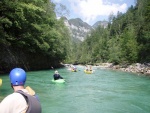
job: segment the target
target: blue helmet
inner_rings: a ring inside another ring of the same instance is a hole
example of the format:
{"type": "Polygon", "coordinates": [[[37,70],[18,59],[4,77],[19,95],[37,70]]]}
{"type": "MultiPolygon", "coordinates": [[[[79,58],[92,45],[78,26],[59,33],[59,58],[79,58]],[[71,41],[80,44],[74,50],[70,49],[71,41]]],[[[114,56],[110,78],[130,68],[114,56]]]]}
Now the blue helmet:
{"type": "Polygon", "coordinates": [[[19,68],[15,68],[13,69],[12,69],[9,75],[11,84],[15,86],[21,86],[19,85],[23,86],[25,84],[26,80],[26,73],[23,69],[19,68]]]}

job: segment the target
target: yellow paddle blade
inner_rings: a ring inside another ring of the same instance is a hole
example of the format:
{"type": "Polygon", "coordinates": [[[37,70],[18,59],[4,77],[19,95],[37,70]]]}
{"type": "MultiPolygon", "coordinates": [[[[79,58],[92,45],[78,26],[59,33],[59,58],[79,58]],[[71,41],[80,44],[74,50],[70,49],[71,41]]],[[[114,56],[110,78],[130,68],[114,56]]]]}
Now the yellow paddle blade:
{"type": "Polygon", "coordinates": [[[30,95],[35,95],[35,91],[30,87],[28,85],[25,89],[29,92],[30,95]]]}
{"type": "Polygon", "coordinates": [[[0,79],[0,87],[2,84],[2,79],[0,79]]]}

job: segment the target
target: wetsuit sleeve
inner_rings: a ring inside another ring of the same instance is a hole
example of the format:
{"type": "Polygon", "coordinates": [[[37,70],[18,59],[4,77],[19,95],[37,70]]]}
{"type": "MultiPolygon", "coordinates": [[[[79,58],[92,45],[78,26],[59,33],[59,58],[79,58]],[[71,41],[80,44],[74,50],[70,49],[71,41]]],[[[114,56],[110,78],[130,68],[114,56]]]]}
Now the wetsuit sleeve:
{"type": "Polygon", "coordinates": [[[59,79],[63,79],[64,78],[59,75],[59,79]]]}

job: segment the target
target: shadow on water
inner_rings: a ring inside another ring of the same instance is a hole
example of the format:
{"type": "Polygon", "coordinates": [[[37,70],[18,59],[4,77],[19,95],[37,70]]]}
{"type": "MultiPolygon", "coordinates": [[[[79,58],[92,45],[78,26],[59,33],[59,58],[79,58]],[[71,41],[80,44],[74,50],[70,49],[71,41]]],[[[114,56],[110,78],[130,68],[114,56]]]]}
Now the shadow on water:
{"type": "MultiPolygon", "coordinates": [[[[53,112],[58,113],[149,113],[150,111],[150,95],[149,97],[150,91],[150,80],[148,77],[138,76],[135,74],[116,71],[101,69],[95,69],[94,74],[86,74],[83,72],[84,68],[83,66],[78,67],[78,72],[72,72],[64,68],[58,70],[62,77],[65,78],[66,82],[62,84],[52,83],[51,81],[53,78],[54,70],[36,71],[32,72],[28,72],[27,75],[28,75],[26,84],[33,88],[39,96],[41,102],[42,108],[42,113],[49,113],[53,112]]],[[[0,100],[13,91],[10,87],[8,76],[2,76],[4,83],[2,87],[0,87],[0,100]]]]}

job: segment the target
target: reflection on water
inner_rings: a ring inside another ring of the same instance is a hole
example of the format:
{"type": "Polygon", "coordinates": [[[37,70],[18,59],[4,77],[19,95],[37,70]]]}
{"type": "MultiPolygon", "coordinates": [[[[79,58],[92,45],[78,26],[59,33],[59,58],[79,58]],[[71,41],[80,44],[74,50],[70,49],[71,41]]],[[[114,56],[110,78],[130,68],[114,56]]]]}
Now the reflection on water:
{"type": "MultiPolygon", "coordinates": [[[[33,88],[39,96],[42,106],[42,113],[49,113],[53,112],[58,113],[149,113],[150,111],[150,95],[149,97],[150,91],[150,79],[146,77],[141,76],[137,76],[136,74],[127,73],[101,69],[95,69],[95,72],[92,74],[87,74],[83,73],[84,67],[78,67],[78,72],[72,72],[64,68],[58,70],[62,77],[66,79],[66,83],[62,84],[57,84],[51,82],[53,76],[54,70],[39,71],[29,72],[26,74],[28,75],[26,84],[33,88]]],[[[0,89],[0,100],[13,91],[10,87],[10,85],[8,76],[2,76],[3,80],[3,85],[0,89]]]]}

